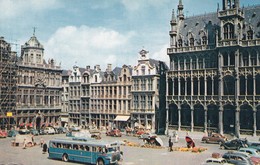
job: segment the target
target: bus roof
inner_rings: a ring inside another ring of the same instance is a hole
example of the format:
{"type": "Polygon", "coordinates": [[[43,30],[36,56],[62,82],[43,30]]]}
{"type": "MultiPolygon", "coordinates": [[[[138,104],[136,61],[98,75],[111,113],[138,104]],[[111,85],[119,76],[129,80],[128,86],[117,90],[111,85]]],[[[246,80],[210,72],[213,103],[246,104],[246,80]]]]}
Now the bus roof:
{"type": "Polygon", "coordinates": [[[81,141],[69,139],[60,139],[56,138],[51,140],[50,141],[50,142],[61,143],[71,144],[84,145],[92,146],[103,147],[108,147],[117,146],[121,145],[119,143],[115,141],[111,142],[112,141],[95,140],[81,141]]]}

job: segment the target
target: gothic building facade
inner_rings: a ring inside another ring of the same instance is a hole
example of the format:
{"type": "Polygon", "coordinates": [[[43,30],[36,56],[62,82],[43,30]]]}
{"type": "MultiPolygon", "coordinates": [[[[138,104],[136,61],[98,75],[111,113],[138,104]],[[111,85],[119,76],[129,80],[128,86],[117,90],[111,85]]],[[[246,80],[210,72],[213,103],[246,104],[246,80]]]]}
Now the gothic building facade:
{"type": "Polygon", "coordinates": [[[172,129],[195,131],[193,130],[207,131],[209,130],[224,133],[232,132],[239,136],[242,133],[254,135],[260,134],[260,35],[260,5],[256,6],[241,8],[239,0],[223,0],[222,8],[217,10],[217,12],[185,18],[183,10],[184,6],[180,0],[178,7],[177,14],[173,11],[170,23],[171,29],[169,33],[170,37],[170,46],[167,50],[170,60],[170,69],[167,75],[167,109],[168,107],[167,127],[168,131],[172,129]]]}
{"type": "Polygon", "coordinates": [[[16,109],[16,116],[17,126],[21,125],[25,125],[37,128],[38,130],[41,126],[50,124],[54,125],[60,122],[61,102],[61,75],[62,71],[61,67],[56,65],[54,60],[50,59],[47,63],[44,58],[44,48],[35,35],[33,35],[21,48],[21,55],[17,63],[17,78],[16,109]]]}

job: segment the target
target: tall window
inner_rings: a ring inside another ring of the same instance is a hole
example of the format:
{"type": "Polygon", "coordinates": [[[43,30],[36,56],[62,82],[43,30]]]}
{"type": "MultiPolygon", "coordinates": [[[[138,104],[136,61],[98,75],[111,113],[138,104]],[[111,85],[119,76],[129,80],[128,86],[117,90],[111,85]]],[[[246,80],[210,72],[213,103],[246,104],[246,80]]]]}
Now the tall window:
{"type": "Polygon", "coordinates": [[[194,38],[192,36],[190,39],[190,46],[194,46],[194,38]]]}
{"type": "Polygon", "coordinates": [[[224,25],[224,39],[233,39],[234,37],[234,25],[230,23],[228,23],[224,25]]]}
{"type": "Polygon", "coordinates": [[[202,45],[206,45],[207,43],[207,38],[204,34],[204,36],[202,36],[202,45]]]}
{"type": "Polygon", "coordinates": [[[180,40],[179,38],[178,43],[178,47],[182,47],[182,43],[183,43],[181,38],[180,40]]]}
{"type": "Polygon", "coordinates": [[[247,36],[248,40],[252,40],[253,38],[253,30],[249,30],[248,32],[247,30],[247,36]]]}

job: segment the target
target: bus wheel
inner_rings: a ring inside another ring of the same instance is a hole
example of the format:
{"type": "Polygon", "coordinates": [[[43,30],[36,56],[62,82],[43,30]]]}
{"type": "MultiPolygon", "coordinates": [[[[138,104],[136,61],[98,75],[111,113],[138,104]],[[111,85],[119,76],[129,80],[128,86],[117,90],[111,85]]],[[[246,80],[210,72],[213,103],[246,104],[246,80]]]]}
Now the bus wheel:
{"type": "Polygon", "coordinates": [[[104,165],[104,163],[102,159],[98,159],[96,165],[104,165]]]}
{"type": "Polygon", "coordinates": [[[63,161],[68,162],[69,158],[68,160],[68,155],[67,154],[63,154],[62,159],[63,161]]]}

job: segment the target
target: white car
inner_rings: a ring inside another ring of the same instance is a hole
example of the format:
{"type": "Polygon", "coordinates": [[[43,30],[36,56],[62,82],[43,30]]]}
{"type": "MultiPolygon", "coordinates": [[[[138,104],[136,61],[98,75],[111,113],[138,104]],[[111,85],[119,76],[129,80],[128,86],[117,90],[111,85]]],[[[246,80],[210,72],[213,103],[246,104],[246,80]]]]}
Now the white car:
{"type": "Polygon", "coordinates": [[[51,127],[45,127],[44,130],[44,134],[55,134],[55,129],[51,127]]]}
{"type": "Polygon", "coordinates": [[[211,165],[215,164],[218,165],[216,164],[223,165],[233,165],[229,163],[228,163],[226,159],[222,158],[209,158],[205,160],[207,161],[203,164],[201,165],[211,165]]]}

